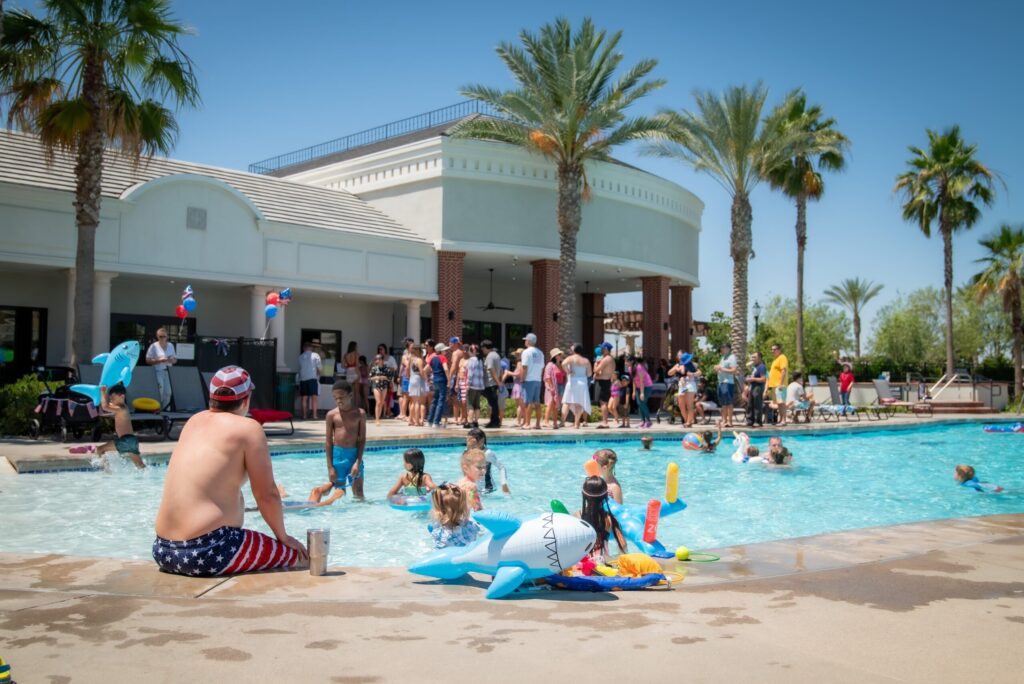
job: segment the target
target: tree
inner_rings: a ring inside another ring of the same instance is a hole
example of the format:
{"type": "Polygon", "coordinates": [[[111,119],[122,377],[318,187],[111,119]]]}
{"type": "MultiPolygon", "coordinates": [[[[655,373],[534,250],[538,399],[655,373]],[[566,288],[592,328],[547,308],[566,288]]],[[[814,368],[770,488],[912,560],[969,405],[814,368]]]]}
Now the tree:
{"type": "Polygon", "coordinates": [[[519,35],[521,46],[502,42],[496,51],[518,84],[515,89],[503,91],[481,85],[466,86],[462,95],[489,105],[499,117],[479,117],[465,121],[454,130],[454,137],[494,140],[516,145],[549,158],[556,164],[557,188],[557,216],[560,250],[558,343],[563,346],[571,345],[576,324],[576,265],[577,239],[582,219],[581,202],[590,195],[584,165],[591,160],[609,161],[613,147],[648,136],[665,128],[661,120],[645,117],[626,118],[625,112],[633,102],[665,84],[662,79],[644,80],[658,63],[652,59],[642,60],[613,80],[624,55],[616,51],[622,32],[608,36],[605,31],[596,29],[591,19],[585,18],[574,34],[566,18],[560,18],[542,27],[538,35],[522,30],[519,35]]]}
{"type": "Polygon", "coordinates": [[[1022,284],[1024,280],[1024,227],[1013,227],[1003,224],[997,233],[978,242],[987,250],[986,255],[975,261],[985,265],[984,269],[973,277],[971,281],[974,292],[981,301],[998,294],[1003,308],[1010,318],[1013,339],[1012,350],[1015,396],[1019,398],[1024,387],[1024,377],[1022,373],[1022,347],[1024,343],[1024,326],[1022,322],[1022,284]]]}
{"type": "MultiPolygon", "coordinates": [[[[761,122],[768,90],[759,83],[752,87],[740,86],[729,87],[720,96],[709,91],[694,91],[697,111],[663,111],[660,116],[668,128],[667,136],[646,148],[646,153],[680,160],[709,175],[725,188],[732,198],[730,248],[733,266],[731,337],[734,351],[741,359],[746,356],[748,304],[748,262],[752,255],[752,210],[749,198],[751,192],[770,169],[776,168],[791,155],[795,143],[800,142],[805,134],[799,129],[784,129],[772,118],[761,122]]],[[[786,111],[792,106],[785,101],[777,110],[786,111]]]]}
{"type": "Polygon", "coordinates": [[[8,124],[37,134],[52,156],[59,150],[75,155],[75,220],[77,236],[72,344],[76,360],[91,358],[95,238],[100,219],[102,173],[104,156],[114,150],[137,160],[142,156],[170,152],[178,129],[173,115],[160,101],[170,99],[178,106],[197,104],[198,92],[191,62],[178,45],[178,38],[187,30],[170,16],[169,0],[45,0],[46,16],[38,17],[23,9],[5,13],[0,48],[0,83],[9,106],[8,124]]]}
{"type": "Polygon", "coordinates": [[[808,200],[819,200],[826,189],[820,170],[839,171],[845,167],[844,151],[849,147],[849,139],[835,128],[836,122],[831,118],[824,118],[820,105],[807,106],[806,96],[798,90],[787,98],[784,104],[785,109],[777,109],[772,118],[783,128],[793,128],[805,134],[790,152],[791,156],[767,173],[770,185],[794,200],[796,205],[797,276],[795,328],[795,359],[797,368],[804,369],[804,257],[807,241],[806,209],[808,200]]]}
{"type": "Polygon", "coordinates": [[[936,288],[924,288],[903,296],[898,296],[880,309],[876,317],[875,334],[870,346],[873,353],[886,358],[896,366],[914,368],[921,372],[939,367],[943,357],[942,345],[937,333],[941,325],[942,294],[936,288]]]}
{"type": "Polygon", "coordinates": [[[907,163],[910,169],[897,177],[894,191],[904,197],[902,212],[904,220],[917,224],[926,237],[930,237],[932,224],[936,221],[943,240],[944,260],[946,376],[951,377],[955,371],[953,332],[953,285],[952,238],[955,230],[971,228],[980,218],[978,203],[991,205],[994,199],[993,181],[996,175],[974,157],[978,146],[966,144],[961,137],[959,127],[954,126],[941,133],[927,129],[929,143],[927,151],[911,145],[908,149],[913,156],[907,163]]]}
{"type": "MultiPolygon", "coordinates": [[[[821,373],[833,370],[835,366],[836,353],[850,344],[850,324],[845,315],[832,309],[822,302],[808,305],[804,312],[806,316],[806,353],[804,370],[821,373]]],[[[795,345],[797,307],[793,299],[774,296],[764,307],[759,325],[758,335],[755,342],[763,354],[773,344],[779,344],[783,350],[793,349],[795,345]]]]}
{"type": "Polygon", "coordinates": [[[882,285],[858,278],[844,279],[840,284],[826,288],[824,294],[826,301],[848,309],[851,313],[855,348],[855,359],[860,361],[861,353],[861,322],[860,313],[865,305],[879,294],[883,287],[882,285]]]}

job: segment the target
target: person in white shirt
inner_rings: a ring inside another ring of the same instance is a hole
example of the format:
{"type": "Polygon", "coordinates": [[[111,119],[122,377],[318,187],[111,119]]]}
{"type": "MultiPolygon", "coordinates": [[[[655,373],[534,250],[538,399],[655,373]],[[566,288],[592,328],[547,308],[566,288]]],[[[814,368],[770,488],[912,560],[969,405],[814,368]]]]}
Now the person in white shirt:
{"type": "Polygon", "coordinates": [[[541,398],[541,391],[545,361],[543,352],[537,348],[537,338],[535,334],[529,333],[523,338],[526,344],[526,348],[522,354],[520,363],[524,366],[525,370],[522,381],[522,396],[524,407],[523,428],[529,428],[531,411],[536,412],[536,421],[534,429],[540,430],[543,405],[541,398]]]}
{"type": "Polygon", "coordinates": [[[313,342],[306,342],[303,346],[303,352],[299,357],[298,363],[299,367],[298,376],[299,384],[300,408],[303,420],[315,419],[317,415],[319,392],[319,379],[323,366],[321,356],[315,351],[313,342]]]}
{"type": "Polygon", "coordinates": [[[805,411],[806,422],[810,422],[815,403],[813,398],[807,396],[803,385],[802,373],[796,372],[792,375],[793,381],[788,386],[786,392],[786,408],[792,411],[799,410],[805,411]]]}
{"type": "Polygon", "coordinates": [[[154,367],[156,374],[157,383],[159,388],[161,409],[166,409],[170,404],[172,397],[172,391],[169,376],[169,368],[177,362],[175,349],[173,343],[169,342],[167,330],[161,326],[156,332],[157,340],[150,345],[146,354],[146,363],[154,367]]]}

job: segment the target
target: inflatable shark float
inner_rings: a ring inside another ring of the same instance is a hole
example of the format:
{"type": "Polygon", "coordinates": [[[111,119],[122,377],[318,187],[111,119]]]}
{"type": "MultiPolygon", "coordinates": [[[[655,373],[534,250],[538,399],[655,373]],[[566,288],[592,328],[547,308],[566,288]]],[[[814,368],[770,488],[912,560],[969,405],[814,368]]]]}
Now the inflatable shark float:
{"type": "Polygon", "coordinates": [[[77,384],[71,386],[70,390],[90,398],[97,407],[101,405],[100,386],[110,387],[118,383],[128,386],[131,381],[132,372],[136,365],[140,354],[140,346],[137,340],[123,342],[115,347],[111,352],[98,355],[92,360],[92,364],[103,364],[99,385],[77,384]]]}
{"type": "Polygon", "coordinates": [[[596,531],[587,523],[572,516],[553,512],[522,520],[503,512],[485,511],[473,514],[474,520],[490,532],[466,547],[448,547],[428,556],[409,568],[410,572],[440,579],[455,579],[471,571],[493,575],[493,580],[486,593],[488,599],[501,598],[511,593],[528,580],[544,578],[573,566],[591,551],[596,541],[596,531]]]}

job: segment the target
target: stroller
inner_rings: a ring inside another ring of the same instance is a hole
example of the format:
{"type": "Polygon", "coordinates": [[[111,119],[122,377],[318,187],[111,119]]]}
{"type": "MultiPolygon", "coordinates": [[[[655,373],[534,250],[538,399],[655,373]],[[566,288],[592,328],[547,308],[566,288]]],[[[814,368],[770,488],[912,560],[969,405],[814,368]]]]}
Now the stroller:
{"type": "Polygon", "coordinates": [[[74,370],[70,368],[57,367],[40,369],[37,374],[48,390],[39,395],[39,401],[29,428],[30,437],[37,439],[45,432],[53,432],[59,434],[62,442],[67,442],[69,432],[75,439],[79,439],[89,431],[92,441],[100,441],[102,434],[99,410],[92,403],[81,396],[70,391],[70,385],[77,381],[74,370]],[[66,383],[55,387],[51,384],[62,381],[66,383]]]}
{"type": "Polygon", "coordinates": [[[664,413],[668,414],[670,424],[674,424],[677,419],[681,421],[682,417],[676,399],[678,392],[678,379],[673,377],[668,379],[668,384],[655,416],[660,424],[660,416],[664,413]]]}

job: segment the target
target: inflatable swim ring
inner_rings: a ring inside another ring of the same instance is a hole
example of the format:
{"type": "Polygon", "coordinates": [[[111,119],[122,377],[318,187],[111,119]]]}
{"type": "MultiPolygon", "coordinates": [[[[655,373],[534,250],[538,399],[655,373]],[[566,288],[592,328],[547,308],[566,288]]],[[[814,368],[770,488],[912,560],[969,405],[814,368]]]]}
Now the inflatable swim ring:
{"type": "Polygon", "coordinates": [[[159,412],[161,407],[159,401],[155,399],[144,397],[140,397],[132,400],[132,406],[134,410],[141,412],[159,412]]]}
{"type": "Polygon", "coordinates": [[[431,494],[416,495],[408,494],[397,494],[388,498],[388,503],[390,507],[396,510],[409,511],[426,511],[431,509],[431,494]]]}
{"type": "Polygon", "coordinates": [[[685,450],[700,451],[705,448],[705,443],[703,438],[699,435],[690,431],[682,438],[682,445],[685,450]]]}
{"type": "Polygon", "coordinates": [[[983,428],[984,431],[990,433],[1024,433],[1024,423],[1017,422],[1019,423],[1009,423],[985,425],[983,428]]]}
{"type": "Polygon", "coordinates": [[[552,575],[543,579],[548,584],[559,589],[575,591],[607,592],[625,590],[638,590],[654,586],[668,579],[664,574],[652,573],[639,577],[603,576],[599,575],[585,576],[572,576],[552,575]]]}

